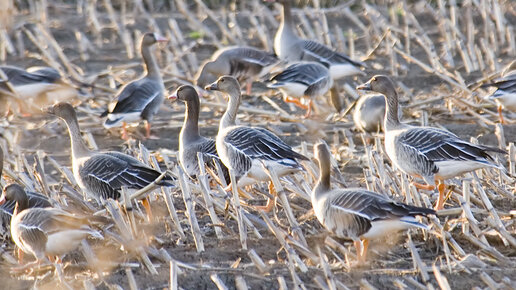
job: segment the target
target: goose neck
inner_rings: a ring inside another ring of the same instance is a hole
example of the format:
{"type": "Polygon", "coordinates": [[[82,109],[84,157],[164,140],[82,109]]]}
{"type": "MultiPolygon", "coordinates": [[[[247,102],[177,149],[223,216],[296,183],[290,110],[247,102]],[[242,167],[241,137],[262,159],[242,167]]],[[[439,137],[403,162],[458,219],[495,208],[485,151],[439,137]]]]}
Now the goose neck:
{"type": "Polygon", "coordinates": [[[84,142],[81,135],[79,126],[78,122],[76,118],[69,118],[64,120],[68,128],[69,133],[71,141],[71,145],[72,153],[73,158],[80,158],[89,155],[90,151],[84,142]]]}
{"type": "Polygon", "coordinates": [[[161,77],[159,67],[155,58],[154,53],[153,45],[144,45],[142,44],[141,50],[143,61],[144,59],[145,68],[147,75],[155,78],[159,78],[161,77]]]}
{"type": "Polygon", "coordinates": [[[198,118],[199,120],[200,103],[198,99],[191,100],[186,103],[186,112],[183,127],[180,134],[183,141],[189,141],[199,137],[198,118]]]}
{"type": "Polygon", "coordinates": [[[390,90],[385,94],[386,106],[385,116],[384,120],[385,130],[395,129],[400,126],[399,115],[398,116],[399,105],[398,96],[396,91],[394,90],[390,90]]]}
{"type": "Polygon", "coordinates": [[[233,90],[229,92],[228,93],[229,97],[229,101],[227,109],[222,118],[220,123],[220,127],[219,130],[224,129],[228,127],[236,125],[236,117],[240,103],[240,94],[241,94],[239,90],[233,90]]]}
{"type": "Polygon", "coordinates": [[[326,194],[330,189],[330,179],[331,175],[330,172],[331,171],[330,167],[330,162],[329,157],[328,159],[320,160],[319,161],[320,176],[319,177],[313,191],[313,198],[318,199],[326,194]]]}

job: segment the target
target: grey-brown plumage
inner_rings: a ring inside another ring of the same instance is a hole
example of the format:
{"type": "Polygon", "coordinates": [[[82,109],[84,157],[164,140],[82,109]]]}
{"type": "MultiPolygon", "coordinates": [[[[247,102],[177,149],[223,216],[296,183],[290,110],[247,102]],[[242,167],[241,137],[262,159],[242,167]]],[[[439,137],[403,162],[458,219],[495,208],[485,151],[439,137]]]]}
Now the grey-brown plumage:
{"type": "MultiPolygon", "coordinates": [[[[119,199],[120,195],[120,190],[124,186],[130,189],[140,189],[153,182],[162,174],[158,171],[151,168],[133,157],[123,153],[110,151],[106,152],[96,152],[91,150],[87,147],[82,139],[75,111],[73,107],[67,103],[59,103],[47,109],[48,113],[55,115],[63,120],[67,125],[71,141],[73,173],[78,184],[85,193],[96,199],[105,198],[119,199]]],[[[173,179],[169,176],[165,176],[159,184],[165,186],[175,186],[170,181],[173,179]]]]}
{"type": "Polygon", "coordinates": [[[240,83],[250,81],[254,78],[258,78],[263,74],[267,72],[269,68],[278,62],[277,57],[272,53],[250,47],[228,47],[216,51],[211,58],[202,65],[196,77],[196,84],[201,87],[203,87],[217,80],[219,76],[230,75],[238,79],[240,83]]]}
{"type": "Polygon", "coordinates": [[[200,103],[199,96],[194,88],[188,85],[185,85],[178,88],[173,95],[169,96],[169,100],[180,100],[186,103],[186,111],[183,125],[179,135],[179,161],[182,168],[190,177],[194,178],[200,174],[199,165],[197,154],[202,153],[206,165],[216,170],[215,164],[212,162],[216,162],[221,166],[226,183],[230,183],[229,173],[225,165],[221,162],[216,150],[216,144],[215,140],[205,137],[200,135],[198,122],[200,109],[200,103]]]}
{"type": "Polygon", "coordinates": [[[442,209],[444,202],[444,180],[485,167],[493,167],[500,168],[488,152],[507,153],[502,149],[475,144],[462,140],[452,133],[441,129],[430,127],[417,127],[399,122],[398,107],[398,96],[393,83],[388,76],[377,75],[373,77],[366,83],[356,89],[375,91],[385,96],[387,106],[384,119],[385,141],[386,152],[390,159],[397,168],[410,175],[423,178],[427,185],[423,185],[415,183],[416,187],[424,189],[435,189],[435,180],[439,181],[439,197],[436,208],[442,209]]]}
{"type": "Polygon", "coordinates": [[[357,101],[355,105],[355,109],[353,115],[353,120],[357,129],[363,132],[373,133],[381,131],[383,126],[383,122],[385,114],[385,99],[383,95],[370,94],[366,94],[361,96],[357,101]]]}
{"type": "Polygon", "coordinates": [[[150,137],[150,123],[164,100],[164,86],[158,65],[155,59],[152,47],[159,42],[169,41],[155,33],[146,33],[143,37],[141,47],[141,52],[145,66],[145,75],[141,78],[125,85],[115,97],[117,101],[115,107],[110,111],[104,112],[100,117],[108,116],[104,123],[104,127],[109,128],[121,126],[123,122],[132,122],[142,120],[147,121],[147,137],[150,137]]]}
{"type": "Polygon", "coordinates": [[[419,223],[414,217],[418,215],[425,216],[436,212],[432,209],[417,207],[393,201],[377,193],[360,188],[340,189],[342,188],[331,189],[330,178],[330,152],[325,143],[320,143],[314,146],[314,154],[319,164],[320,176],[312,192],[311,201],[317,218],[325,228],[340,237],[355,240],[360,263],[364,261],[366,255],[368,240],[382,237],[394,232],[412,227],[428,228],[423,224],[419,223]],[[360,240],[362,240],[363,252],[359,249],[360,240]]]}

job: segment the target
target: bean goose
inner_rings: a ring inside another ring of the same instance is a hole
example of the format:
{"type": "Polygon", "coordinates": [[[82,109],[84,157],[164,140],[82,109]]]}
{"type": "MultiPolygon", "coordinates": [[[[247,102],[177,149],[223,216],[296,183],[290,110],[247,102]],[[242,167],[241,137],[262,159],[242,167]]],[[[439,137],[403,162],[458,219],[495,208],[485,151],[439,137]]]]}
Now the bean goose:
{"type": "Polygon", "coordinates": [[[238,79],[240,83],[247,82],[247,94],[250,94],[251,87],[253,78],[259,78],[263,73],[268,72],[269,68],[278,62],[278,58],[272,53],[250,47],[230,47],[217,50],[212,56],[211,59],[205,62],[201,67],[196,77],[196,85],[203,87],[217,80],[218,77],[225,75],[231,75],[238,79]]]}
{"type": "Polygon", "coordinates": [[[412,227],[427,228],[427,226],[418,222],[415,218],[416,215],[425,216],[436,212],[431,209],[413,206],[391,200],[377,193],[360,188],[340,189],[342,188],[331,189],[330,178],[331,171],[330,164],[330,153],[325,143],[319,143],[314,148],[314,155],[319,164],[320,176],[312,192],[311,199],[315,214],[320,223],[327,229],[339,237],[352,239],[356,248],[359,263],[365,262],[369,240],[384,237],[393,232],[407,229],[412,227]]]}
{"type": "Polygon", "coordinates": [[[347,76],[364,73],[359,69],[365,65],[360,62],[351,60],[350,58],[318,42],[299,38],[294,31],[294,27],[293,18],[291,12],[291,0],[277,0],[282,6],[281,22],[274,39],[274,49],[277,55],[280,59],[288,62],[299,61],[314,61],[323,64],[329,68],[332,79],[338,79],[347,76]]]}
{"type": "MultiPolygon", "coordinates": [[[[273,133],[263,128],[256,127],[240,126],[236,125],[236,117],[241,98],[240,87],[238,82],[234,77],[228,76],[223,76],[206,88],[208,90],[214,90],[221,91],[229,97],[229,101],[227,109],[220,121],[219,129],[216,141],[216,145],[217,151],[222,161],[228,169],[234,171],[237,184],[238,186],[245,176],[257,181],[267,181],[271,179],[264,170],[263,165],[267,166],[280,177],[302,169],[297,160],[307,160],[306,157],[296,152],[273,133]]],[[[272,194],[275,192],[271,182],[269,188],[272,194]]],[[[270,210],[272,205],[269,200],[268,205],[265,209],[270,210]]]]}
{"type": "MultiPolygon", "coordinates": [[[[156,180],[162,173],[149,167],[133,157],[123,153],[111,151],[103,152],[98,152],[90,150],[82,140],[79,126],[74,108],[69,103],[59,103],[47,109],[47,112],[61,118],[67,125],[71,141],[71,149],[73,172],[75,178],[79,186],[87,195],[96,199],[96,200],[109,198],[116,199],[120,198],[120,191],[122,187],[135,190],[143,188],[156,180]]],[[[169,182],[173,179],[169,176],[166,176],[157,184],[163,186],[175,186],[169,182]]],[[[144,205],[149,213],[150,212],[149,205],[144,201],[144,205]]]]}
{"type": "Polygon", "coordinates": [[[512,111],[516,111],[516,70],[508,73],[503,78],[499,79],[492,83],[485,84],[481,87],[494,87],[498,88],[488,97],[497,102],[498,106],[498,111],[501,124],[505,124],[502,112],[502,108],[504,108],[512,111]]]}
{"type": "Polygon", "coordinates": [[[147,33],[142,37],[141,52],[145,66],[145,76],[129,83],[122,87],[116,97],[117,102],[113,110],[104,112],[101,117],[108,116],[104,123],[104,128],[109,128],[123,126],[122,138],[127,139],[126,123],[138,121],[142,119],[145,121],[146,134],[146,138],[150,138],[152,119],[159,109],[164,100],[164,86],[158,65],[155,59],[153,48],[155,43],[169,41],[155,33],[147,33]]]}
{"type": "Polygon", "coordinates": [[[326,94],[333,85],[333,81],[328,70],[325,66],[315,62],[299,62],[291,65],[281,72],[277,74],[270,79],[271,84],[268,85],[269,88],[278,88],[283,94],[283,100],[288,103],[293,103],[307,111],[305,117],[310,115],[312,107],[312,98],[326,94]]]}
{"type": "Polygon", "coordinates": [[[77,248],[81,241],[89,236],[95,237],[101,239],[103,238],[101,234],[89,227],[89,219],[92,217],[80,217],[56,208],[29,208],[27,195],[21,186],[15,184],[11,184],[4,189],[0,203],[1,204],[8,200],[15,201],[16,204],[11,222],[11,234],[14,242],[23,252],[34,255],[37,259],[36,263],[42,262],[46,256],[56,257],[65,254],[77,248]]]}
{"type": "Polygon", "coordinates": [[[373,133],[378,132],[382,129],[383,120],[385,115],[385,99],[383,95],[371,94],[367,94],[360,97],[355,104],[355,108],[353,116],[353,120],[355,125],[357,129],[363,132],[373,133]]]}
{"type": "Polygon", "coordinates": [[[179,162],[184,171],[192,178],[200,174],[197,153],[202,153],[205,163],[209,165],[214,161],[219,163],[222,168],[225,180],[229,185],[229,174],[227,168],[221,163],[217,153],[215,140],[201,136],[199,132],[198,122],[200,109],[200,103],[199,96],[194,88],[188,85],[183,85],[178,88],[173,95],[169,95],[168,99],[172,101],[180,100],[186,103],[186,112],[183,125],[179,135],[179,162]]]}
{"type": "MultiPolygon", "coordinates": [[[[6,241],[11,239],[10,225],[13,214],[15,207],[15,201],[7,200],[0,206],[0,237],[6,241]]],[[[27,200],[27,208],[40,207],[42,208],[47,207],[52,207],[47,197],[37,193],[33,192],[26,192],[27,200]]],[[[3,160],[4,156],[2,148],[0,146],[0,179],[3,171],[3,160]]]]}
{"type": "Polygon", "coordinates": [[[451,132],[431,127],[418,127],[400,123],[398,115],[398,96],[393,83],[387,76],[377,75],[356,89],[375,91],[385,96],[387,106],[384,120],[385,140],[385,149],[393,164],[402,171],[410,175],[423,179],[427,184],[412,183],[419,189],[434,190],[436,182],[439,193],[436,209],[442,209],[444,204],[444,192],[445,188],[444,181],[459,175],[482,168],[488,167],[503,168],[496,164],[488,152],[507,153],[501,149],[480,145],[476,145],[461,139],[451,132]]]}
{"type": "Polygon", "coordinates": [[[49,67],[31,67],[26,70],[13,66],[0,66],[0,69],[7,79],[0,81],[0,95],[15,96],[19,97],[17,101],[21,111],[34,111],[32,110],[27,110],[27,105],[38,108],[52,104],[56,102],[68,100],[76,96],[76,90],[70,85],[63,80],[60,74],[56,69],[49,67]]]}

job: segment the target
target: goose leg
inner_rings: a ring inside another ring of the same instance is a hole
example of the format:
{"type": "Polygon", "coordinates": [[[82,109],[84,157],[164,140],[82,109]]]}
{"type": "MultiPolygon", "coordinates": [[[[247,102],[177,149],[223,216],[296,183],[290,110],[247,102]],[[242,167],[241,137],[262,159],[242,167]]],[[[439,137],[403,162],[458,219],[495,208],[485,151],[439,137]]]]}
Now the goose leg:
{"type": "Polygon", "coordinates": [[[151,125],[149,121],[145,120],[145,122],[146,136],[145,134],[146,139],[149,139],[151,136],[151,125]]]}
{"type": "Polygon", "coordinates": [[[128,140],[127,125],[127,123],[126,122],[122,122],[122,139],[124,140],[128,140]]]}
{"type": "Polygon", "coordinates": [[[435,185],[425,184],[423,184],[415,182],[411,182],[411,184],[415,186],[417,189],[428,190],[433,190],[435,189],[435,185]]]}
{"type": "Polygon", "coordinates": [[[149,221],[151,221],[153,216],[152,213],[151,206],[150,208],[150,203],[148,199],[148,197],[142,199],[142,204],[146,211],[147,215],[149,221]]]}
{"type": "Polygon", "coordinates": [[[367,251],[369,242],[370,241],[366,239],[362,239],[360,240],[354,241],[354,245],[356,249],[357,257],[357,263],[358,265],[362,265],[365,264],[367,255],[367,251]]]}
{"type": "Polygon", "coordinates": [[[312,107],[313,103],[311,99],[310,98],[308,106],[306,107],[308,107],[304,116],[304,118],[309,118],[311,114],[312,110],[312,107]]]}
{"type": "Polygon", "coordinates": [[[502,110],[502,105],[499,105],[498,107],[498,111],[500,123],[505,125],[506,124],[507,124],[504,119],[503,117],[502,110]]]}
{"type": "Polygon", "coordinates": [[[439,195],[435,208],[435,210],[441,210],[444,208],[445,196],[444,194],[445,190],[445,185],[443,182],[439,181],[438,187],[439,195]]]}
{"type": "MultiPolygon", "coordinates": [[[[257,210],[261,210],[267,213],[271,212],[275,205],[275,201],[274,198],[268,198],[265,206],[255,206],[256,211],[257,210]]],[[[276,191],[272,182],[271,180],[269,183],[269,193],[274,196],[276,196],[276,191]]]]}
{"type": "Polygon", "coordinates": [[[364,263],[366,262],[368,246],[369,244],[369,240],[367,239],[362,239],[362,254],[361,252],[362,263],[364,263]]]}
{"type": "Polygon", "coordinates": [[[17,250],[18,256],[18,260],[19,264],[22,264],[24,255],[24,253],[19,247],[17,250]]]}
{"type": "Polygon", "coordinates": [[[288,103],[292,103],[301,108],[305,110],[308,110],[309,108],[309,106],[302,104],[300,100],[296,98],[288,96],[286,96],[283,98],[284,102],[288,103]]]}
{"type": "Polygon", "coordinates": [[[252,83],[253,82],[250,81],[246,82],[246,94],[249,95],[251,94],[252,84],[252,83]]]}

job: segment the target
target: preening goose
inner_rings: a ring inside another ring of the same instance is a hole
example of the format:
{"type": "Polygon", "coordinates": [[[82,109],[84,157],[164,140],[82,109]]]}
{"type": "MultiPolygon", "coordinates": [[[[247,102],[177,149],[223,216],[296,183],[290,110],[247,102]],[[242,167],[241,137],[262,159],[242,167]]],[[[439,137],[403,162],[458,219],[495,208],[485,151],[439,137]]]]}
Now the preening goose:
{"type": "Polygon", "coordinates": [[[116,97],[117,102],[113,110],[104,112],[100,117],[108,116],[104,123],[104,128],[109,128],[123,126],[123,133],[122,138],[127,139],[126,123],[144,120],[146,124],[146,138],[150,138],[152,119],[159,109],[164,100],[164,83],[157,63],[154,56],[153,45],[159,42],[169,41],[155,33],[145,33],[142,39],[141,52],[145,66],[145,76],[129,83],[122,87],[116,97]]]}
{"type": "MultiPolygon", "coordinates": [[[[75,111],[73,107],[67,103],[59,103],[47,109],[47,112],[61,118],[67,125],[71,141],[71,150],[73,170],[74,176],[81,189],[88,195],[98,200],[101,198],[105,199],[109,198],[116,199],[120,198],[120,189],[125,186],[130,189],[140,189],[148,185],[158,178],[162,173],[149,167],[133,157],[123,153],[110,151],[106,152],[98,152],[90,150],[86,145],[82,139],[75,111]]],[[[169,182],[173,179],[169,176],[165,176],[158,184],[164,186],[175,186],[169,182]]]]}
{"type": "Polygon", "coordinates": [[[238,79],[240,83],[247,83],[247,94],[250,94],[253,78],[258,78],[269,70],[274,65],[278,62],[278,58],[272,53],[250,47],[230,47],[217,50],[210,59],[203,64],[197,74],[196,79],[197,86],[203,87],[217,80],[220,76],[227,75],[231,75],[238,79]]]}
{"type": "Polygon", "coordinates": [[[283,94],[283,100],[289,103],[293,103],[307,111],[305,117],[310,115],[312,107],[312,99],[318,96],[324,95],[329,91],[333,84],[328,68],[316,62],[300,62],[291,65],[279,73],[273,76],[270,80],[269,88],[278,88],[283,94]]]}
{"type": "Polygon", "coordinates": [[[502,108],[504,108],[514,112],[516,109],[516,70],[513,70],[505,75],[504,77],[493,82],[484,85],[481,87],[494,87],[498,88],[488,97],[497,102],[498,106],[498,111],[501,124],[505,124],[502,112],[502,108]]]}
{"type": "Polygon", "coordinates": [[[363,132],[373,133],[378,132],[382,129],[385,112],[385,99],[383,95],[373,94],[365,94],[360,97],[356,102],[354,111],[353,116],[353,120],[355,125],[357,129],[363,132]]]}
{"type": "Polygon", "coordinates": [[[330,162],[330,153],[325,143],[320,143],[314,146],[314,155],[319,164],[320,176],[312,192],[311,199],[315,214],[320,223],[327,229],[339,237],[352,239],[356,248],[359,263],[365,262],[369,240],[384,237],[394,232],[414,227],[427,229],[426,225],[420,223],[415,219],[416,215],[425,216],[436,212],[431,209],[413,206],[391,200],[377,193],[360,188],[340,189],[342,188],[331,189],[330,178],[331,173],[330,162]]]}
{"type": "Polygon", "coordinates": [[[375,91],[385,96],[387,106],[384,120],[385,140],[385,149],[393,164],[399,169],[407,174],[423,179],[427,184],[412,183],[419,189],[433,190],[438,181],[439,198],[436,204],[436,209],[442,209],[444,204],[444,180],[485,167],[503,168],[499,165],[495,164],[493,159],[487,152],[506,153],[505,151],[497,148],[480,145],[476,145],[461,139],[451,132],[431,127],[418,127],[400,123],[398,115],[398,96],[393,83],[388,76],[376,75],[367,82],[356,89],[375,91]]]}
{"type": "Polygon", "coordinates": [[[365,65],[360,62],[352,60],[348,57],[316,41],[302,39],[297,36],[295,32],[293,20],[291,13],[291,0],[277,0],[282,6],[281,22],[274,39],[274,49],[279,58],[288,62],[301,61],[314,61],[323,64],[329,68],[332,79],[338,79],[342,77],[359,74],[365,74],[359,69],[365,65]]]}
{"type": "MultiPolygon", "coordinates": [[[[227,109],[220,121],[219,129],[216,141],[216,145],[217,151],[222,161],[228,169],[234,171],[237,184],[240,185],[241,178],[248,177],[257,181],[267,181],[271,179],[264,170],[262,164],[268,167],[280,177],[285,175],[303,169],[297,160],[308,160],[306,157],[296,152],[273,133],[263,128],[243,126],[237,126],[235,122],[241,97],[239,82],[234,77],[228,76],[223,76],[206,88],[208,90],[214,90],[221,91],[229,97],[229,101],[227,109]]],[[[271,183],[269,188],[272,194],[274,191],[271,183]]],[[[270,209],[271,204],[269,201],[267,209],[270,209]]]]}
{"type": "Polygon", "coordinates": [[[21,102],[28,102],[29,105],[39,108],[50,105],[56,102],[65,101],[75,97],[77,93],[75,89],[63,80],[60,74],[56,69],[49,67],[31,67],[26,70],[13,66],[0,66],[0,68],[8,79],[0,81],[0,95],[16,95],[21,99],[17,100],[22,111],[35,111],[21,102]],[[9,82],[10,86],[6,83],[9,82]]]}
{"type": "Polygon", "coordinates": [[[1,204],[8,200],[14,201],[16,204],[11,224],[11,233],[14,243],[24,252],[32,255],[36,257],[38,263],[44,260],[46,256],[60,256],[76,249],[82,240],[90,236],[102,239],[102,235],[98,232],[89,227],[89,218],[77,216],[59,209],[53,208],[29,208],[27,196],[22,187],[16,184],[11,184],[4,189],[0,203],[1,204]]]}
{"type": "MultiPolygon", "coordinates": [[[[6,241],[11,239],[10,225],[16,203],[14,200],[6,200],[0,207],[0,237],[6,241]]],[[[27,208],[39,207],[43,208],[46,207],[52,207],[47,197],[37,193],[31,192],[26,192],[27,202],[27,208]]],[[[3,160],[4,156],[2,148],[0,146],[0,178],[3,171],[3,160]]]]}
{"type": "Polygon", "coordinates": [[[178,88],[168,99],[172,101],[180,100],[186,103],[186,112],[183,126],[179,135],[179,162],[184,171],[192,178],[199,175],[199,164],[197,156],[198,152],[202,153],[204,161],[208,166],[213,165],[213,162],[217,162],[221,165],[226,183],[230,183],[228,170],[220,160],[217,153],[215,140],[201,136],[199,132],[198,122],[200,109],[200,102],[198,93],[192,86],[184,85],[178,88]]]}

